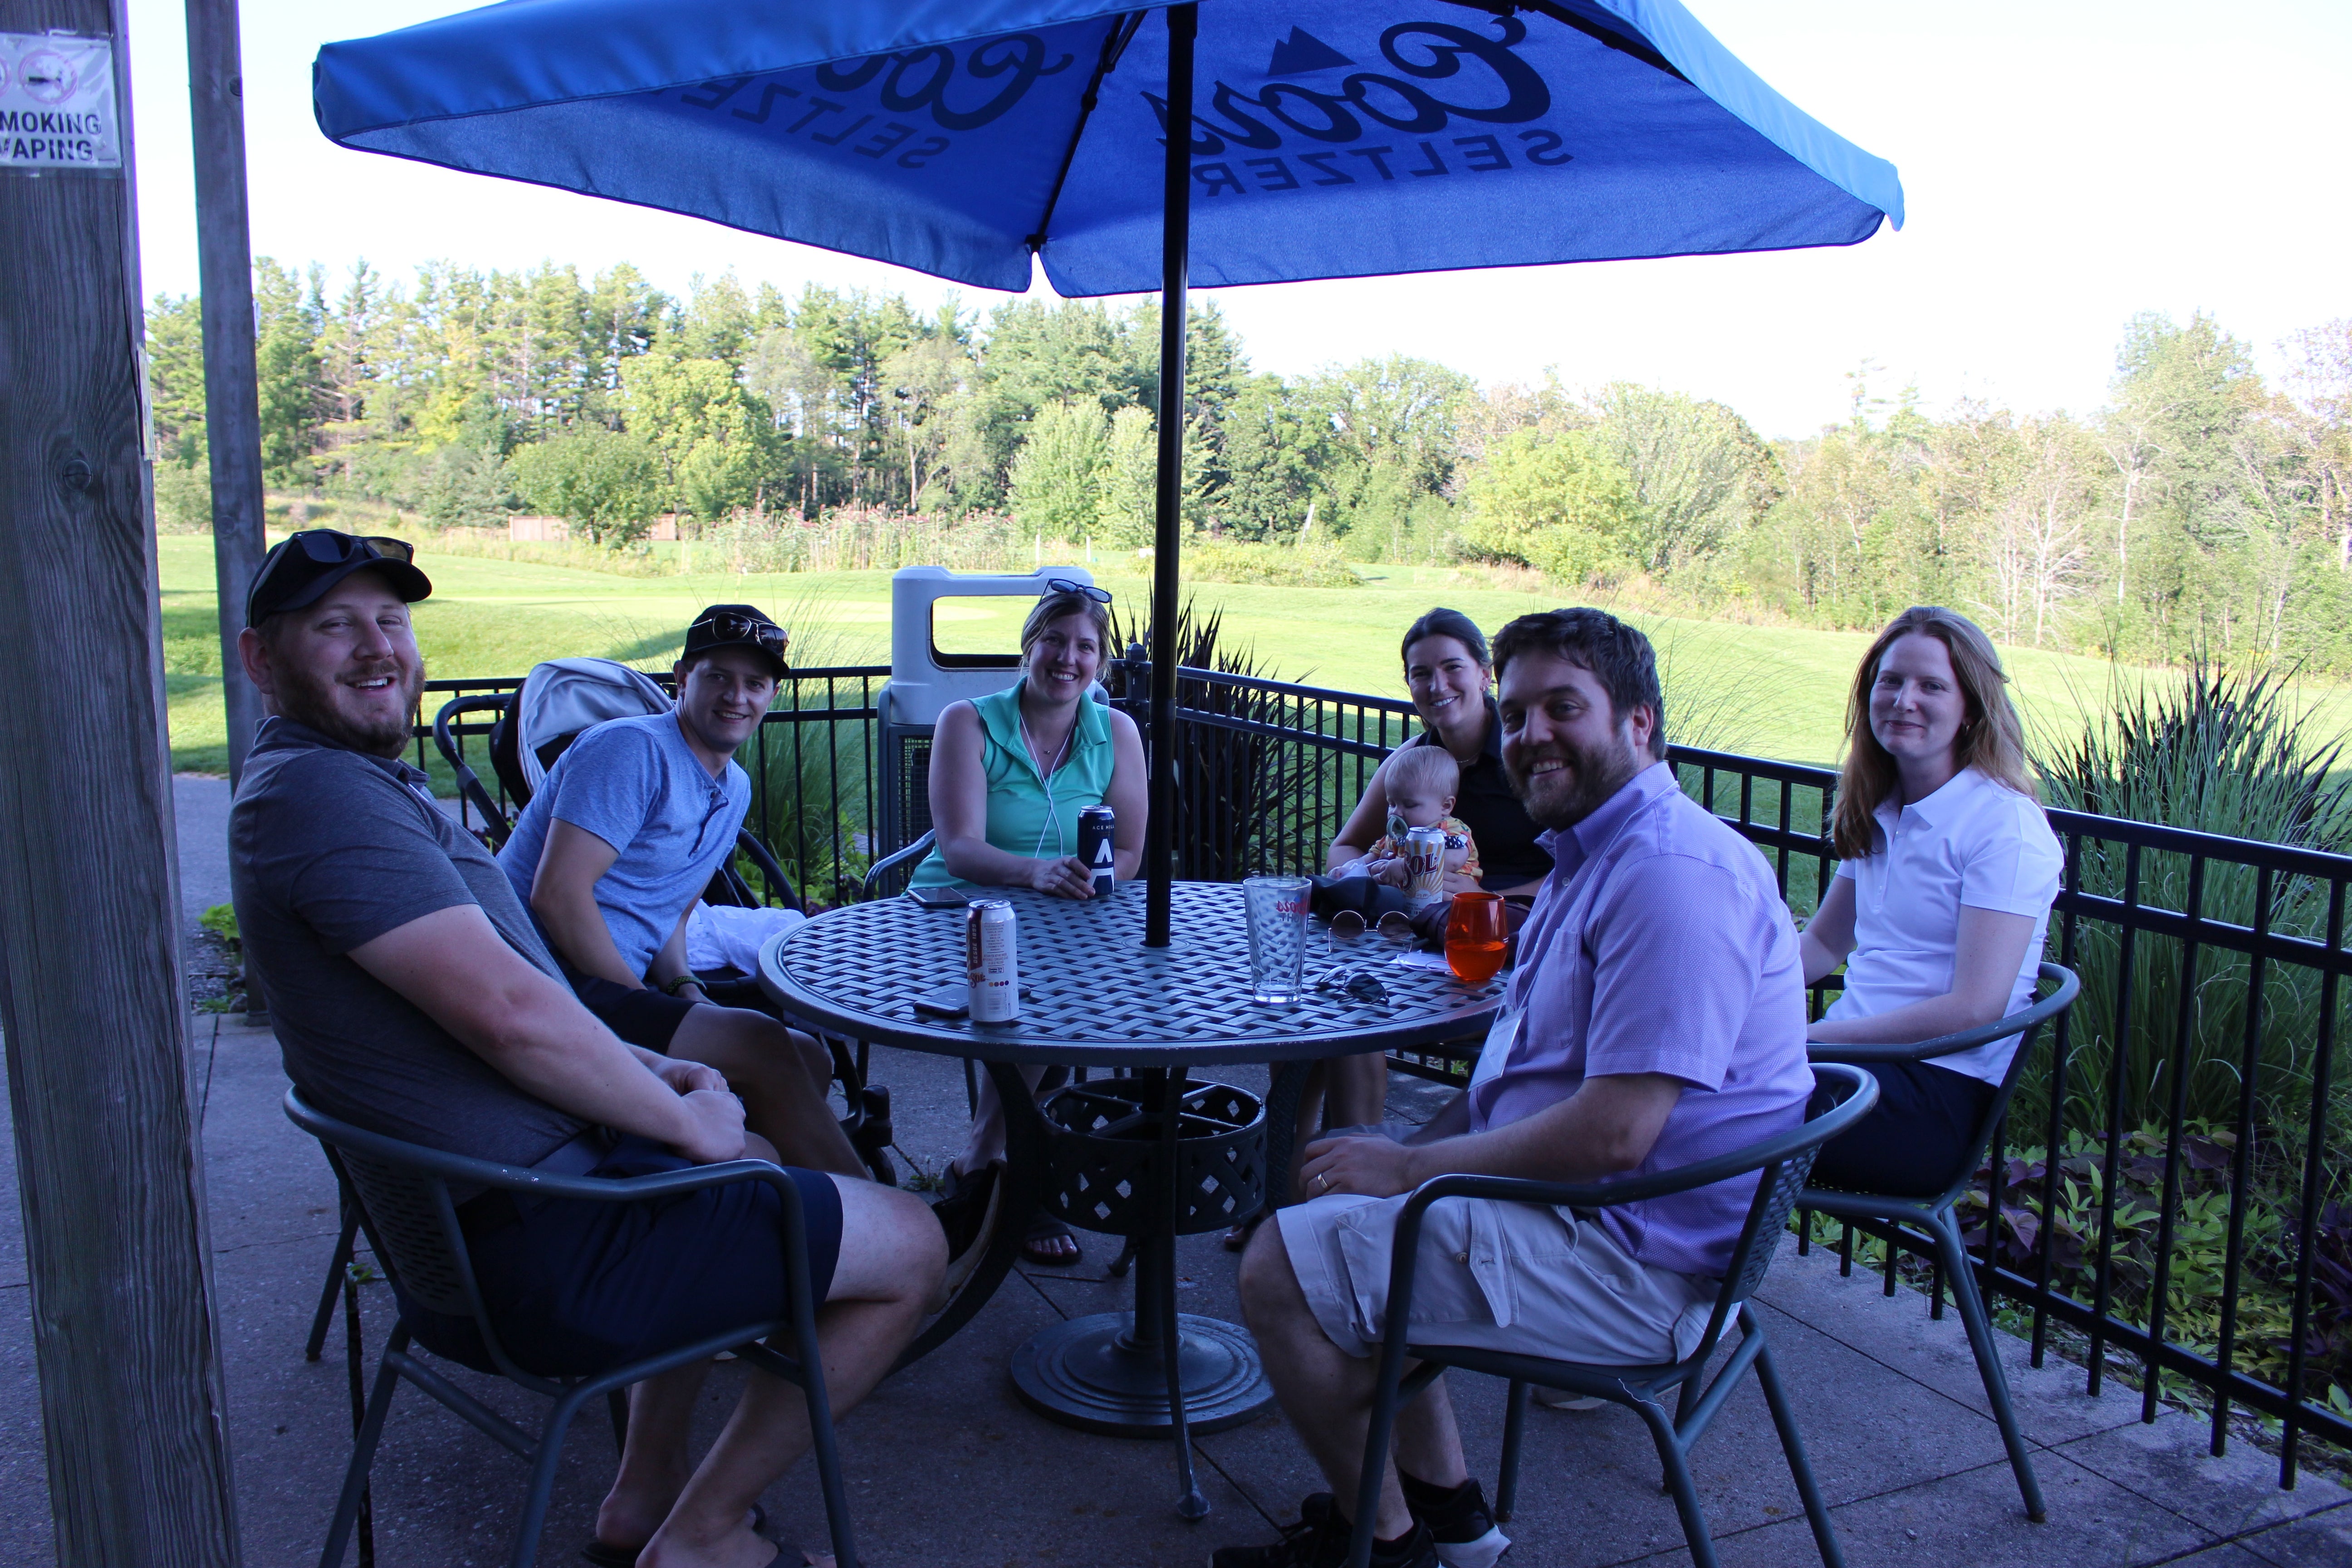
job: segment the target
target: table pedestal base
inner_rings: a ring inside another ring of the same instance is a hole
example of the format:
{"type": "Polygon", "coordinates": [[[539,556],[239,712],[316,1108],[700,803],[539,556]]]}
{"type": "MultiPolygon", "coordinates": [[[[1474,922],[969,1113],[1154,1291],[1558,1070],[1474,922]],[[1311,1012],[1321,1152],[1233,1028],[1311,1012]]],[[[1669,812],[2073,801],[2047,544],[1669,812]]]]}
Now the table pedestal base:
{"type": "MultiPolygon", "coordinates": [[[[1121,1436],[1167,1438],[1171,1434],[1167,1376],[1160,1345],[1137,1342],[1132,1313],[1112,1312],[1082,1317],[1048,1328],[1015,1351],[1011,1367],[1017,1394],[1026,1405],[1052,1421],[1086,1431],[1121,1436]]],[[[1274,1399],[1251,1335],[1241,1326],[1212,1318],[1181,1314],[1181,1366],[1187,1428],[1193,1435],[1213,1433],[1244,1425],[1271,1407],[1274,1399]]]]}

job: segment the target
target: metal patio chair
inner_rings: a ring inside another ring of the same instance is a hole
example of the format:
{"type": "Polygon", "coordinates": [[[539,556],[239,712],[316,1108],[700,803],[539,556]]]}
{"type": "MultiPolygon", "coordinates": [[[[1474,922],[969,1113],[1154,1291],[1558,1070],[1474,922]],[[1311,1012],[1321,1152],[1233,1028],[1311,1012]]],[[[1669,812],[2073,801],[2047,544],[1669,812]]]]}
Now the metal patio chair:
{"type": "Polygon", "coordinates": [[[1395,1414],[1450,1366],[1505,1378],[1509,1384],[1495,1513],[1499,1521],[1512,1516],[1529,1384],[1561,1388],[1625,1405],[1637,1413],[1651,1429],[1696,1568],[1715,1568],[1717,1559],[1686,1459],[1747,1369],[1754,1365],[1822,1557],[1828,1568],[1842,1568],[1842,1556],[1751,1299],[1763,1279],[1820,1145],[1852,1127],[1875,1105],[1879,1086],[1859,1067],[1815,1066],[1816,1089],[1801,1126],[1715,1158],[1644,1176],[1575,1184],[1454,1173],[1420,1185],[1406,1205],[1393,1238],[1387,1322],[1408,1323],[1423,1216],[1431,1204],[1446,1197],[1475,1197],[1580,1208],[1601,1208],[1688,1191],[1759,1171],[1762,1173],[1703,1338],[1693,1356],[1674,1363],[1635,1366],[1596,1365],[1481,1348],[1412,1344],[1401,1335],[1383,1341],[1348,1568],[1368,1567],[1380,1492],[1395,1414]],[[1742,1335],[1711,1381],[1703,1374],[1726,1330],[1736,1320],[1742,1335]],[[1669,1392],[1677,1395],[1674,1415],[1664,1408],[1669,1392]],[[1421,1363],[1409,1375],[1403,1368],[1408,1357],[1421,1363]]]}
{"type": "MultiPolygon", "coordinates": [[[[2042,1026],[2069,1010],[2081,987],[2075,973],[2062,966],[2045,962],[2040,965],[2040,983],[2053,988],[2028,1008],[1977,1028],[1905,1046],[1816,1045],[1809,1053],[1815,1063],[1863,1064],[1932,1060],[2016,1035],[2022,1036],[1958,1169],[1938,1196],[1914,1196],[1855,1193],[1808,1186],[1797,1201],[1801,1212],[1821,1212],[1847,1222],[1891,1229],[1911,1226],[1925,1233],[1934,1247],[1940,1279],[1948,1279],[2030,1521],[2044,1522],[2047,1512],[1992,1337],[1984,1301],[1959,1233],[1954,1206],[1970,1189],[2042,1026]]],[[[1941,1290],[1935,1297],[1936,1316],[1941,1317],[1941,1290]]]]}
{"type": "Polygon", "coordinates": [[[613,1400],[616,1440],[624,1431],[623,1391],[635,1383],[725,1352],[803,1388],[835,1559],[842,1568],[855,1568],[856,1560],[821,1361],[806,1351],[816,1342],[813,1296],[798,1190],[777,1166],[747,1159],[627,1179],[559,1177],[432,1150],[349,1125],[319,1113],[290,1088],[283,1102],[289,1120],[321,1142],[401,1302],[401,1315],[384,1348],[321,1556],[320,1568],[341,1568],[394,1388],[403,1378],[531,1465],[530,1486],[509,1559],[509,1568],[527,1568],[534,1562],[565,1433],[583,1405],[601,1397],[613,1400]],[[782,1317],[747,1324],[659,1355],[581,1375],[546,1377],[525,1371],[513,1361],[481,1300],[450,1185],[610,1203],[646,1202],[738,1181],[764,1181],[782,1194],[789,1299],[782,1317]],[[555,1403],[536,1435],[501,1415],[412,1352],[414,1309],[472,1321],[492,1372],[555,1403]],[[790,1342],[802,1354],[787,1356],[768,1342],[790,1342]]]}
{"type": "Polygon", "coordinates": [[[936,831],[927,827],[913,842],[875,861],[869,868],[861,884],[861,899],[869,900],[904,890],[915,867],[937,844],[936,831]]]}

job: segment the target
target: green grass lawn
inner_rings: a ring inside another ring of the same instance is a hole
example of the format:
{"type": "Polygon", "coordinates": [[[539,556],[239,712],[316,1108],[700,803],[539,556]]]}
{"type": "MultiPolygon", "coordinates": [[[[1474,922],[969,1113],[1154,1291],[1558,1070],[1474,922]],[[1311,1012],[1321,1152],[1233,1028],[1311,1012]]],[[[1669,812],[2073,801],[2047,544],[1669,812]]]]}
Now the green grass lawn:
{"type": "MultiPolygon", "coordinates": [[[[592,654],[658,667],[673,658],[694,611],[711,602],[752,602],[793,629],[796,664],[887,663],[889,574],[626,576],[589,570],[436,553],[427,549],[418,560],[436,586],[415,617],[428,673],[437,678],[519,676],[541,658],[592,654]]],[[[1639,618],[1662,651],[1675,738],[1769,757],[1822,763],[1838,755],[1845,689],[1868,636],[1655,616],[1639,618]]],[[[1374,567],[1363,587],[1338,590],[1189,584],[1196,606],[1223,610],[1227,641],[1247,645],[1282,679],[1402,699],[1397,638],[1413,617],[1439,603],[1464,611],[1490,633],[1514,616],[1562,602],[1555,595],[1499,590],[1480,575],[1442,568],[1374,567]]],[[[226,768],[211,539],[173,535],[159,541],[173,764],[181,770],[220,772],[226,768]]],[[[2103,707],[2111,670],[2097,659],[2010,648],[2003,652],[2030,725],[2071,731],[2083,706],[2103,707]]],[[[1025,601],[970,600],[940,616],[940,646],[961,651],[1013,647],[1025,601]]],[[[2310,688],[2315,725],[2330,733],[2352,726],[2352,695],[2336,687],[2310,688]]],[[[1147,581],[1097,569],[1125,611],[1145,604],[1147,581]]]]}

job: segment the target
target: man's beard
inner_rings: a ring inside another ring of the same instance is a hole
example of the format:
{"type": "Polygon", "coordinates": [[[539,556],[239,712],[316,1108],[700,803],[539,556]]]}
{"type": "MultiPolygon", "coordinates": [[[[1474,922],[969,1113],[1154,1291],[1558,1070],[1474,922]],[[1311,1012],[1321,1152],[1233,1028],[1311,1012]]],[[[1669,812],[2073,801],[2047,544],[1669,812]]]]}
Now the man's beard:
{"type": "Polygon", "coordinates": [[[1516,767],[1507,767],[1514,791],[1538,826],[1553,830],[1565,830],[1588,818],[1647,764],[1634,749],[1629,732],[1621,726],[1605,746],[1587,749],[1555,740],[1538,758],[1556,756],[1567,765],[1538,779],[1523,776],[1516,767]]]}
{"type": "Polygon", "coordinates": [[[386,659],[366,670],[367,676],[390,675],[395,679],[403,699],[398,717],[361,722],[341,713],[334,703],[335,679],[290,663],[281,665],[276,671],[275,704],[282,715],[339,743],[366,754],[396,758],[412,736],[408,716],[413,710],[425,679],[421,662],[403,671],[397,660],[386,659]]]}

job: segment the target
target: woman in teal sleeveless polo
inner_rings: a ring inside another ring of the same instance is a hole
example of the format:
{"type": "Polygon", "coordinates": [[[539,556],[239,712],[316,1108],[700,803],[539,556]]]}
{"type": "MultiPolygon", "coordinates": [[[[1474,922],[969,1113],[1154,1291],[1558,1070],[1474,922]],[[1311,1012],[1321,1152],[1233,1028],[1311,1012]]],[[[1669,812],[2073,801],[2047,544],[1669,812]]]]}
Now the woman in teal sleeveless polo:
{"type": "MultiPolygon", "coordinates": [[[[1029,684],[1025,679],[1004,690],[963,704],[978,720],[984,795],[983,842],[993,849],[1039,863],[1033,867],[1006,868],[1027,875],[960,878],[950,869],[944,847],[936,846],[913,874],[912,886],[1026,886],[1056,892],[1063,879],[1044,864],[1076,853],[1078,813],[1110,797],[1118,771],[1113,721],[1135,730],[1131,720],[1087,697],[1075,703],[1075,727],[1062,749],[1066,752],[1049,778],[1044,773],[1028,741],[1045,742],[1034,722],[1024,737],[1024,699],[1029,684]]],[[[984,873],[990,867],[967,865],[966,869],[984,873]]],[[[950,725],[944,715],[940,728],[943,736],[950,725]]],[[[1127,814],[1113,805],[1123,825],[1127,814]]],[[[1139,856],[1140,828],[1134,836],[1139,856]]],[[[1122,881],[1132,868],[1121,867],[1122,881]]],[[[934,766],[940,753],[935,742],[934,766]]]]}
{"type": "MultiPolygon", "coordinates": [[[[949,706],[940,716],[930,756],[929,788],[937,846],[914,873],[913,885],[1025,888],[1054,896],[1085,900],[1092,891],[1088,868],[1076,858],[1078,813],[1087,806],[1107,803],[1115,810],[1114,867],[1120,882],[1136,876],[1143,848],[1148,796],[1144,750],[1134,721],[1090,698],[1108,647],[1108,594],[1055,579],[1024,622],[1021,679],[1006,691],[949,706]]],[[[947,1172],[939,1210],[954,1258],[973,1253],[1004,1149],[1004,1120],[989,1079],[982,1078],[970,1142],[947,1172]]],[[[1082,1256],[1068,1226],[1048,1217],[1034,1224],[1023,1246],[1030,1261],[1049,1265],[1075,1264],[1082,1256]]],[[[1033,1090],[1042,1068],[1027,1068],[1033,1090]]]]}

